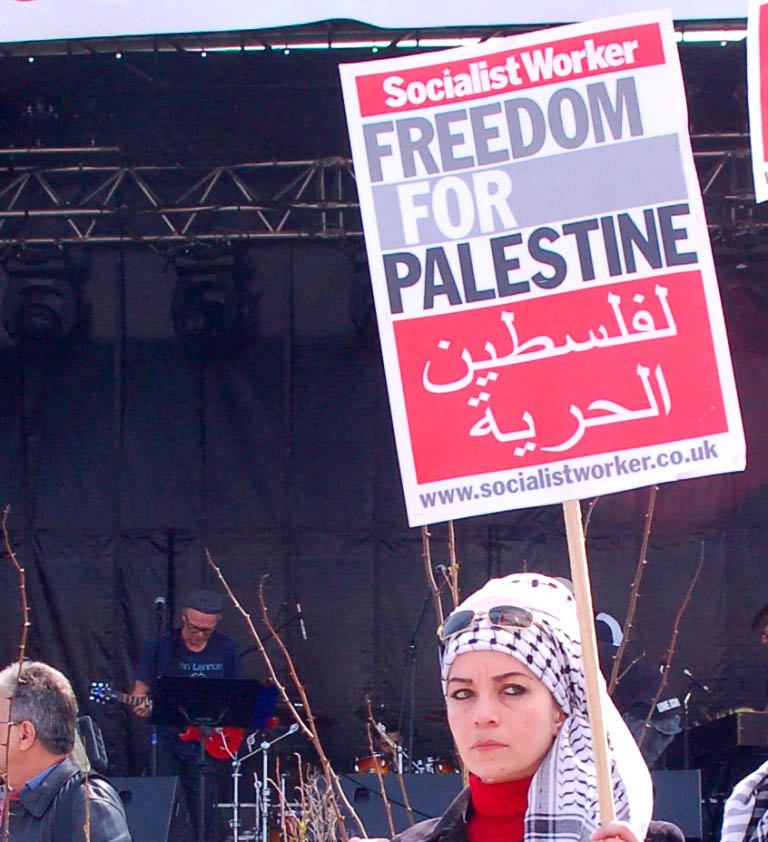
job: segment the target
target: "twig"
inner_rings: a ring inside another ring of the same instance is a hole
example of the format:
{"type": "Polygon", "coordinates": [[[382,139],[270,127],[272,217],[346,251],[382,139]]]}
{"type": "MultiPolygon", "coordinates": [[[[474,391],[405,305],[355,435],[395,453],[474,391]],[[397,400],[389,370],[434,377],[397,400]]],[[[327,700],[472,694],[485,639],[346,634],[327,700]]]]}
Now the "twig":
{"type": "Polygon", "coordinates": [[[378,781],[380,793],[384,806],[391,838],[395,836],[395,831],[390,802],[386,790],[381,769],[377,761],[377,754],[374,747],[371,726],[373,719],[370,702],[370,698],[366,695],[366,702],[370,721],[366,723],[366,730],[368,743],[372,762],[374,766],[374,770],[378,781]]]}
{"type": "MultiPolygon", "coordinates": [[[[7,524],[10,506],[6,505],[3,511],[1,527],[6,551],[17,572],[22,615],[22,625],[19,644],[18,665],[13,693],[8,699],[8,720],[12,720],[12,714],[13,698],[19,685],[21,672],[26,655],[26,647],[30,625],[28,603],[26,589],[25,569],[20,564],[11,544],[7,524]]],[[[6,795],[2,821],[2,842],[8,842],[10,835],[9,827],[10,817],[10,801],[8,797],[9,787],[7,783],[9,773],[10,755],[10,728],[8,728],[6,740],[2,747],[4,752],[4,767],[6,771],[6,795]]]]}
{"type": "Polygon", "coordinates": [[[452,519],[448,524],[449,537],[448,544],[450,565],[449,570],[448,582],[450,589],[454,608],[458,605],[460,600],[458,582],[459,564],[457,560],[456,553],[454,526],[452,519]]]}
{"type": "Polygon", "coordinates": [[[617,679],[617,685],[625,677],[634,666],[644,658],[646,654],[645,650],[636,657],[628,664],[626,668],[622,670],[617,679]]]}
{"type": "Polygon", "coordinates": [[[339,821],[339,831],[343,842],[347,842],[348,836],[341,811],[336,800],[336,792],[341,799],[351,818],[357,824],[362,836],[366,835],[365,828],[343,790],[340,780],[330,764],[319,737],[309,701],[304,687],[299,678],[293,661],[282,639],[275,629],[269,617],[263,591],[265,575],[261,578],[259,588],[259,600],[262,618],[269,633],[276,643],[287,664],[292,681],[299,694],[305,713],[306,721],[299,713],[289,698],[286,689],[280,681],[268,654],[250,616],[236,598],[220,569],[214,562],[207,547],[205,551],[207,560],[224,587],[230,599],[245,619],[274,683],[277,687],[293,718],[304,735],[311,741],[320,761],[328,789],[330,801],[339,821]]]}
{"type": "Polygon", "coordinates": [[[218,566],[214,562],[207,548],[205,551],[208,564],[212,567],[225,589],[231,601],[244,618],[257,645],[257,649],[264,660],[272,681],[278,689],[294,720],[298,724],[301,732],[310,739],[313,734],[296,709],[288,696],[286,691],[279,679],[262,641],[254,625],[250,614],[245,610],[232,591],[218,566]]]}
{"type": "Polygon", "coordinates": [[[309,700],[304,686],[300,680],[291,656],[284,642],[273,625],[269,616],[263,592],[263,587],[265,576],[261,577],[259,588],[259,600],[263,622],[284,658],[294,685],[300,697],[306,717],[310,740],[318,756],[329,791],[329,796],[333,808],[336,812],[339,823],[339,828],[343,842],[347,842],[348,836],[344,822],[344,817],[339,808],[336,798],[337,793],[364,836],[366,832],[364,826],[348,799],[341,785],[340,780],[330,764],[319,736],[309,700]]]}
{"type": "Polygon", "coordinates": [[[409,825],[413,826],[415,822],[412,808],[409,799],[403,775],[400,768],[399,763],[396,767],[395,772],[401,792],[401,795],[409,823],[409,825]]]}
{"type": "Polygon", "coordinates": [[[85,788],[84,792],[85,800],[85,815],[84,830],[85,842],[90,842],[91,838],[91,821],[90,804],[89,781],[89,774],[87,770],[85,772],[85,788]]]}
{"type": "MultiPolygon", "coordinates": [[[[460,601],[460,594],[458,580],[460,566],[457,560],[455,546],[455,537],[453,521],[448,521],[449,535],[448,545],[450,565],[447,572],[442,567],[443,583],[439,588],[436,582],[432,568],[430,546],[430,534],[426,525],[421,528],[423,555],[427,581],[433,598],[438,626],[438,631],[444,620],[442,605],[440,594],[443,585],[447,585],[451,593],[452,605],[452,610],[458,606],[460,601]]],[[[401,790],[408,814],[410,825],[415,824],[402,775],[399,775],[401,790]]],[[[460,760],[463,785],[468,785],[468,771],[460,760]]]]}
{"type": "Polygon", "coordinates": [[[658,486],[654,485],[650,488],[649,503],[645,518],[645,522],[640,554],[631,590],[631,595],[621,643],[613,661],[610,679],[608,685],[608,693],[612,694],[618,682],[618,675],[620,666],[633,624],[634,616],[639,595],[639,587],[647,560],[646,555],[652,523],[658,486]]]}
{"type": "Polygon", "coordinates": [[[308,808],[305,788],[303,764],[301,755],[297,752],[294,753],[297,760],[297,764],[299,777],[299,795],[301,803],[301,809],[302,817],[306,817],[308,814],[308,808]]]}
{"type": "Polygon", "coordinates": [[[6,505],[3,511],[2,524],[3,537],[6,551],[17,571],[19,582],[18,587],[20,595],[22,614],[22,625],[19,649],[17,682],[20,675],[25,657],[26,647],[30,625],[28,604],[26,590],[25,570],[20,564],[16,555],[11,546],[7,525],[7,520],[11,506],[6,505]]]}
{"type": "Polygon", "coordinates": [[[642,746],[643,740],[650,726],[650,722],[666,684],[674,653],[681,622],[683,615],[689,603],[703,566],[705,554],[705,543],[702,539],[700,546],[700,554],[699,561],[689,586],[688,590],[675,619],[669,646],[665,654],[665,662],[660,683],[652,702],[644,723],[642,732],[638,741],[639,745],[642,746]]]}
{"type": "Polygon", "coordinates": [[[442,625],[444,619],[440,591],[434,576],[431,559],[430,538],[431,536],[427,526],[421,526],[422,546],[422,553],[427,581],[432,595],[438,626],[442,625]]]}
{"type": "Polygon", "coordinates": [[[595,508],[600,499],[600,496],[597,496],[590,501],[588,505],[587,512],[584,523],[584,536],[586,540],[592,515],[595,508]]]}

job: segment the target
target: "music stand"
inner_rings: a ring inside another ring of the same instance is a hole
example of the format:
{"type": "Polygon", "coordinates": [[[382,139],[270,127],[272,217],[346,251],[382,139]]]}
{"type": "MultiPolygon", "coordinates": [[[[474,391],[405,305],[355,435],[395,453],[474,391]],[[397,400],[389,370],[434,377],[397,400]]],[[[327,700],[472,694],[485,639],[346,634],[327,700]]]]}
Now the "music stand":
{"type": "Polygon", "coordinates": [[[276,692],[271,694],[272,688],[262,688],[258,681],[247,679],[192,678],[168,676],[162,676],[158,680],[153,697],[153,705],[150,720],[151,724],[173,726],[182,730],[191,725],[199,728],[199,772],[198,839],[205,839],[205,794],[208,765],[206,760],[205,739],[219,727],[236,727],[255,730],[263,727],[267,718],[274,713],[274,704],[270,713],[265,713],[271,705],[258,702],[263,694],[272,695],[276,704],[276,692]]]}

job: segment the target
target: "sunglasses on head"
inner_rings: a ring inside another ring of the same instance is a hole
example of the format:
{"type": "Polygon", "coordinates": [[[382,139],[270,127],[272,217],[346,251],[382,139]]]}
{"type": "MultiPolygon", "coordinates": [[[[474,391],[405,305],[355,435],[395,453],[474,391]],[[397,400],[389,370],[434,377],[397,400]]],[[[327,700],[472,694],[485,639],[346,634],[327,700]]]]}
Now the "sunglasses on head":
{"type": "Polygon", "coordinates": [[[456,611],[449,615],[438,630],[438,636],[441,643],[445,643],[452,637],[472,627],[477,619],[486,616],[490,624],[495,627],[522,629],[530,627],[534,621],[533,614],[527,609],[515,606],[502,605],[493,607],[486,611],[474,611],[470,609],[464,609],[456,611]]]}

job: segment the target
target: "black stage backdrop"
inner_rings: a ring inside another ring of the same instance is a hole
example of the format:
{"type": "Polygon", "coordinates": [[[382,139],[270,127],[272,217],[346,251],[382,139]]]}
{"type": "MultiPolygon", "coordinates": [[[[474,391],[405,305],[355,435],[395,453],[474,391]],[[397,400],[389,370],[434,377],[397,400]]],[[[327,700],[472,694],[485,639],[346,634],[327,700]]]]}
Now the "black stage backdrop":
{"type": "MultiPolygon", "coordinates": [[[[338,767],[350,771],[356,755],[368,754],[363,723],[355,714],[367,692],[375,703],[398,709],[414,692],[414,755],[449,755],[437,676],[434,613],[426,598],[419,531],[406,525],[381,363],[365,291],[343,243],[297,242],[251,244],[243,255],[258,302],[248,335],[228,353],[186,347],[172,332],[170,306],[176,276],[163,257],[140,245],[90,250],[83,256],[88,323],[80,335],[53,353],[29,355],[5,343],[0,352],[1,500],[10,504],[10,538],[26,571],[32,624],[27,654],[54,664],[70,675],[84,709],[91,680],[110,680],[120,690],[130,689],[141,641],[155,629],[154,597],[214,583],[203,556],[207,546],[248,610],[257,615],[258,586],[266,573],[265,596],[292,649],[318,715],[337,721],[323,733],[338,767]],[[308,639],[303,641],[295,615],[296,599],[302,604],[308,639]],[[411,641],[415,648],[415,670],[407,662],[411,641]]],[[[768,655],[747,628],[752,614],[768,597],[764,582],[766,485],[765,386],[768,376],[765,313],[756,299],[731,286],[724,290],[748,440],[749,468],[745,473],[661,486],[634,635],[653,661],[660,658],[702,551],[703,570],[682,624],[674,660],[673,687],[684,691],[683,666],[709,684],[713,694],[694,693],[694,715],[764,702],[768,655]]],[[[462,520],[455,525],[465,594],[490,576],[526,569],[569,575],[561,508],[556,506],[462,520]]],[[[601,498],[593,511],[588,540],[596,607],[623,619],[641,542],[648,490],[601,498]]],[[[142,727],[121,707],[99,708],[89,705],[106,733],[113,774],[136,774],[141,765],[142,727]]],[[[7,558],[0,566],[4,601],[0,654],[5,663],[15,656],[21,623],[14,570],[7,558]]],[[[241,618],[230,608],[221,624],[244,652],[246,675],[264,679],[265,671],[241,618]]],[[[446,529],[433,528],[433,562],[447,562],[446,529]]]]}

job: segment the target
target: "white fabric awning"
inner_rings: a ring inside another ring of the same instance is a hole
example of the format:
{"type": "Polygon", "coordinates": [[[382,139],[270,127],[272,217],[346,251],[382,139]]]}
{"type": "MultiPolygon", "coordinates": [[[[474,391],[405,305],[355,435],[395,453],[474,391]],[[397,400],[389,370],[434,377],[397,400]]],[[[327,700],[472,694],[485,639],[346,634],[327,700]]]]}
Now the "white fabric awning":
{"type": "Polygon", "coordinates": [[[583,0],[578,5],[569,0],[544,0],[536,4],[517,0],[486,0],[481,4],[440,0],[364,0],[284,0],[277,2],[246,0],[186,0],[182,4],[176,0],[0,0],[0,42],[39,41],[132,35],[233,31],[291,26],[330,19],[350,19],[385,28],[545,24],[581,21],[668,6],[676,20],[706,20],[747,17],[747,0],[677,0],[664,4],[648,0],[583,0]]]}

